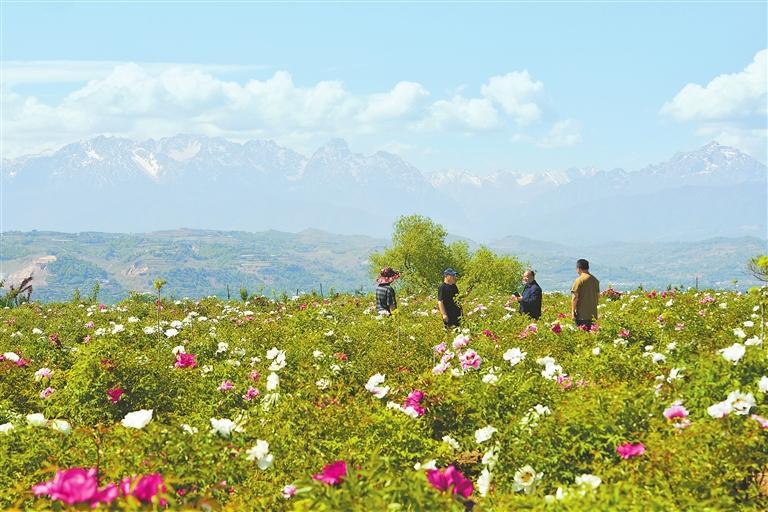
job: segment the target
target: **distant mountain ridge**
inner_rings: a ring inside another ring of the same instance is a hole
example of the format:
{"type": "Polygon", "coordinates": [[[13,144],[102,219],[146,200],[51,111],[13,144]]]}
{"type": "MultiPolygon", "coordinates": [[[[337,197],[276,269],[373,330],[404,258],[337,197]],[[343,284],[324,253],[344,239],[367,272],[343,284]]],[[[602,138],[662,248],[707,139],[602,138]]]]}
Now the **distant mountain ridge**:
{"type": "Polygon", "coordinates": [[[269,141],[230,142],[224,138],[184,135],[139,142],[123,138],[101,136],[70,144],[51,154],[27,156],[3,162],[5,229],[46,229],[67,231],[144,232],[190,226],[206,229],[257,231],[271,228],[288,231],[316,228],[338,233],[366,233],[386,237],[398,215],[417,213],[429,216],[454,233],[485,240],[513,234],[572,243],[599,243],[609,241],[693,240],[719,236],[766,236],[767,167],[738,150],[712,142],[695,151],[675,154],[670,160],[631,172],[625,170],[573,169],[535,173],[499,171],[487,176],[476,176],[465,170],[425,174],[397,155],[381,151],[369,156],[352,152],[344,140],[334,139],[308,157],[269,141]]]}
{"type": "MultiPolygon", "coordinates": [[[[33,273],[34,297],[43,300],[68,300],[76,288],[85,296],[99,281],[102,301],[115,301],[126,297],[130,291],[151,292],[154,279],[168,279],[166,293],[176,296],[200,297],[211,295],[238,297],[240,288],[267,294],[318,291],[372,291],[374,285],[368,261],[371,252],[383,250],[388,244],[387,240],[365,236],[340,235],[317,230],[289,233],[272,230],[258,233],[182,229],[142,234],[33,232],[4,232],[1,266],[6,285],[16,283],[33,273]]],[[[668,285],[694,286],[698,282],[701,287],[734,288],[733,279],[741,290],[757,282],[746,272],[746,262],[750,256],[766,250],[766,240],[748,237],[712,239],[696,242],[636,243],[613,243],[583,246],[575,246],[546,242],[518,236],[508,236],[489,243],[492,250],[513,254],[537,271],[537,279],[546,291],[567,290],[575,276],[576,258],[588,258],[604,289],[610,285],[620,289],[632,289],[640,285],[649,288],[664,288],[668,285]]],[[[477,241],[465,240],[471,247],[477,247],[477,241]]]]}

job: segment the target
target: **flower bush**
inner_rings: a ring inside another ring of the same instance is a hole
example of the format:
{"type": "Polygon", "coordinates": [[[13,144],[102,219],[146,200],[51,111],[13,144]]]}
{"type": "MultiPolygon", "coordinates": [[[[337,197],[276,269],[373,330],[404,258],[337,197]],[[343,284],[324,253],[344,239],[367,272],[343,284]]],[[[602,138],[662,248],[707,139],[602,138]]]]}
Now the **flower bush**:
{"type": "Polygon", "coordinates": [[[364,510],[630,510],[765,510],[768,506],[768,361],[765,341],[768,288],[746,292],[616,292],[600,302],[598,328],[584,332],[568,322],[569,296],[547,293],[541,318],[535,322],[506,305],[506,296],[483,295],[466,301],[463,329],[447,333],[435,308],[435,297],[404,296],[392,317],[377,317],[371,296],[298,297],[285,301],[160,300],[154,303],[133,298],[112,306],[70,303],[28,303],[0,313],[0,508],[24,510],[80,509],[364,510]]]}

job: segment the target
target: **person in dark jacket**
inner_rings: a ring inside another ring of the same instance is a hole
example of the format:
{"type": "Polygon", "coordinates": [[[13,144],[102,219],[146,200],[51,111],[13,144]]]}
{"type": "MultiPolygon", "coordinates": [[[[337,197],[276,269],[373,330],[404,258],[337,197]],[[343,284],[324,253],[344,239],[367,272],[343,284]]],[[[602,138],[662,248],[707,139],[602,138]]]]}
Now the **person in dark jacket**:
{"type": "Polygon", "coordinates": [[[377,280],[376,297],[376,306],[378,315],[385,315],[389,316],[397,307],[396,295],[391,283],[400,277],[400,273],[390,267],[383,267],[377,280]]]}
{"type": "Polygon", "coordinates": [[[542,290],[535,278],[535,272],[529,269],[524,272],[523,277],[524,288],[521,296],[514,295],[511,299],[519,303],[519,312],[527,314],[533,319],[537,320],[541,317],[542,297],[542,290]]]}

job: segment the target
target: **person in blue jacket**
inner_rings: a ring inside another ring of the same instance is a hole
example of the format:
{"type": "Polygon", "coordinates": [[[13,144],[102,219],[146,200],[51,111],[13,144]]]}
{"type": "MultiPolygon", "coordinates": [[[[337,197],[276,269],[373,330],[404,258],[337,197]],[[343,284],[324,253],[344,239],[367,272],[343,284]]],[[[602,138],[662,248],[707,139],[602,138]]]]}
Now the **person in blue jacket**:
{"type": "Polygon", "coordinates": [[[529,269],[524,272],[523,277],[524,288],[521,295],[516,295],[511,298],[519,303],[519,312],[527,314],[533,319],[537,320],[541,317],[542,297],[542,290],[535,278],[535,272],[529,269]]]}

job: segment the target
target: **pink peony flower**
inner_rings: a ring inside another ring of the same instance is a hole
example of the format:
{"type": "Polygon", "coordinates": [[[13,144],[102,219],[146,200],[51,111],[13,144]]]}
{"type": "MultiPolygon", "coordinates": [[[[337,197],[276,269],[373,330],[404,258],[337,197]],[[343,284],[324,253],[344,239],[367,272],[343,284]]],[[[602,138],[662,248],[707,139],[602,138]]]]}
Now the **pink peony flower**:
{"type": "Polygon", "coordinates": [[[85,326],[87,329],[92,329],[94,326],[95,325],[93,321],[90,321],[86,323],[85,326]]]}
{"type": "Polygon", "coordinates": [[[257,388],[249,387],[247,391],[242,397],[245,401],[250,401],[254,398],[258,397],[260,395],[260,391],[257,388]]]}
{"type": "Polygon", "coordinates": [[[452,465],[440,470],[436,469],[427,471],[426,475],[429,482],[434,488],[442,492],[446,491],[453,487],[452,493],[460,495],[466,498],[470,497],[474,489],[472,482],[468,479],[452,465]]]}
{"type": "Polygon", "coordinates": [[[467,349],[464,353],[459,356],[461,367],[465,370],[469,368],[473,368],[478,369],[480,365],[482,360],[480,356],[472,349],[467,349]]]}
{"type": "Polygon", "coordinates": [[[313,479],[329,485],[339,485],[347,475],[347,465],[345,461],[341,460],[325,465],[320,473],[311,475],[313,479]]]}
{"type": "Polygon", "coordinates": [[[220,385],[218,388],[219,391],[225,392],[230,390],[234,388],[234,384],[229,380],[224,380],[220,385]]]}
{"type": "Polygon", "coordinates": [[[683,419],[688,417],[689,413],[685,407],[678,403],[677,404],[673,404],[668,408],[663,411],[664,417],[669,420],[678,419],[683,419]]]}
{"type": "Polygon", "coordinates": [[[123,394],[124,394],[124,390],[122,388],[116,387],[117,388],[108,389],[106,393],[109,397],[110,401],[114,404],[118,402],[123,394]]]}
{"type": "Polygon", "coordinates": [[[290,484],[283,487],[282,494],[283,498],[288,499],[292,498],[296,493],[297,489],[295,485],[290,484]]]}
{"type": "Polygon", "coordinates": [[[40,398],[45,399],[52,395],[55,391],[55,389],[51,387],[47,387],[47,388],[40,392],[40,398]]]}
{"type": "Polygon", "coordinates": [[[189,354],[180,352],[176,354],[176,362],[174,366],[177,368],[193,368],[197,365],[196,358],[196,354],[189,354]]]}
{"type": "Polygon", "coordinates": [[[571,378],[567,375],[558,375],[556,378],[557,383],[565,390],[566,390],[570,389],[573,385],[571,378]]]}
{"type": "Polygon", "coordinates": [[[249,373],[249,379],[255,382],[256,381],[258,381],[260,377],[260,373],[258,371],[254,370],[249,373]]]}
{"type": "Polygon", "coordinates": [[[633,443],[624,443],[624,444],[617,446],[616,450],[620,457],[624,459],[628,459],[642,455],[645,451],[645,446],[641,443],[631,444],[633,443]]]}
{"type": "Polygon", "coordinates": [[[619,332],[619,336],[625,339],[628,339],[630,336],[630,331],[624,328],[622,328],[619,332]]]}
{"type": "Polygon", "coordinates": [[[483,334],[493,340],[497,340],[498,338],[498,336],[490,330],[489,329],[485,329],[484,331],[483,329],[483,334]]]}
{"type": "Polygon", "coordinates": [[[450,366],[450,364],[446,362],[439,362],[434,368],[433,366],[432,373],[435,375],[439,375],[445,372],[450,366]]]}
{"type": "Polygon", "coordinates": [[[750,418],[758,422],[763,430],[764,430],[768,429],[768,419],[767,419],[756,414],[752,414],[750,418]]]}
{"type": "Polygon", "coordinates": [[[440,344],[436,345],[433,349],[436,353],[441,354],[442,354],[447,351],[447,346],[445,342],[441,342],[440,344]]]}

